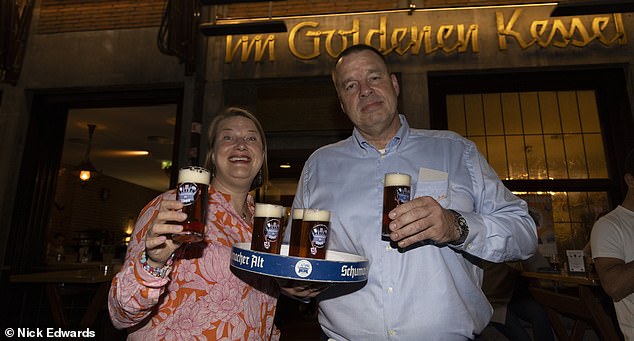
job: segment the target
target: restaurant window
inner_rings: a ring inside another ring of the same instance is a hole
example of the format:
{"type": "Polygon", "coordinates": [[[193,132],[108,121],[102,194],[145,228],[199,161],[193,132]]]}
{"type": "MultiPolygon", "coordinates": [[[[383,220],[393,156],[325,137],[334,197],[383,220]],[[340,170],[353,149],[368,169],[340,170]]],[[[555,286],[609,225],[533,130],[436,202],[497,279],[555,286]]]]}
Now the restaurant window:
{"type": "MultiPolygon", "coordinates": [[[[446,97],[447,127],[473,141],[502,180],[564,180],[583,179],[592,180],[608,178],[608,170],[595,93],[591,90],[567,90],[563,91],[538,91],[450,94],[446,97]]],[[[555,191],[513,191],[528,202],[530,211],[538,226],[539,243],[540,251],[548,256],[558,252],[562,257],[566,249],[583,249],[589,239],[591,228],[595,220],[610,209],[608,192],[594,189],[586,191],[581,188],[566,190],[565,186],[555,191]]]]}

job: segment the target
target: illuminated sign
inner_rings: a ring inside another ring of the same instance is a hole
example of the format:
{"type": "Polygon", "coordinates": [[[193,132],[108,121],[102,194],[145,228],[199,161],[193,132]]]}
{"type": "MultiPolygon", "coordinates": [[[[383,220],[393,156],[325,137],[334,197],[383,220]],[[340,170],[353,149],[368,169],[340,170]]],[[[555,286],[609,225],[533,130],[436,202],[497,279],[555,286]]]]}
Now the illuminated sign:
{"type": "Polygon", "coordinates": [[[286,59],[288,55],[300,60],[311,60],[326,55],[333,59],[346,47],[361,43],[374,46],[386,55],[395,54],[400,56],[408,54],[413,56],[441,54],[479,54],[484,43],[497,40],[496,47],[501,52],[515,46],[522,50],[552,48],[585,47],[595,42],[606,46],[627,45],[627,35],[621,14],[576,17],[535,19],[535,14],[526,15],[522,8],[515,8],[510,14],[501,10],[479,12],[475,15],[467,16],[452,15],[456,22],[446,23],[448,15],[440,18],[425,16],[414,17],[401,14],[389,14],[357,16],[342,16],[336,21],[317,18],[292,24],[288,33],[281,34],[233,36],[226,36],[225,63],[231,63],[237,60],[242,63],[250,62],[275,61],[278,53],[283,53],[286,59]]]}

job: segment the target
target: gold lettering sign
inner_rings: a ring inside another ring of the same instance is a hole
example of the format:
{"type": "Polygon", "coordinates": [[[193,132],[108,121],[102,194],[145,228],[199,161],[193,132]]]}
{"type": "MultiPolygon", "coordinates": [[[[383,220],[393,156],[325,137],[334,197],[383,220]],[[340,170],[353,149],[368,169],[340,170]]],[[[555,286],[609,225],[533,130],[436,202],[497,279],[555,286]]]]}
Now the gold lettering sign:
{"type": "MultiPolygon", "coordinates": [[[[349,46],[361,43],[376,46],[385,56],[393,53],[400,55],[410,54],[416,56],[422,53],[428,55],[441,52],[448,55],[453,54],[476,53],[480,51],[479,37],[480,28],[476,23],[464,24],[443,24],[436,26],[426,25],[388,28],[388,16],[379,16],[373,27],[371,22],[363,21],[371,27],[362,31],[359,18],[353,18],[350,27],[343,29],[329,28],[316,21],[303,21],[294,25],[287,34],[289,52],[294,57],[301,60],[309,60],[319,58],[323,53],[334,59],[341,51],[349,46]]],[[[507,19],[502,11],[495,11],[495,25],[493,29],[498,39],[498,47],[500,51],[508,50],[509,44],[516,43],[523,51],[534,45],[544,48],[552,47],[563,48],[570,46],[584,47],[596,40],[607,47],[613,44],[627,45],[627,38],[621,14],[617,13],[610,16],[596,16],[587,24],[577,17],[563,19],[557,18],[538,19],[530,21],[528,25],[520,26],[522,9],[515,9],[507,19]]],[[[231,63],[239,53],[241,63],[248,62],[251,57],[255,63],[260,63],[266,55],[269,61],[275,61],[275,35],[254,35],[251,41],[246,34],[234,43],[233,36],[226,36],[225,63],[231,63]]]]}
{"type": "Polygon", "coordinates": [[[521,14],[522,9],[516,9],[506,23],[502,12],[495,11],[496,17],[498,40],[500,50],[506,50],[508,47],[507,39],[514,39],[522,49],[526,49],[535,44],[537,44],[543,48],[551,46],[562,48],[571,45],[578,47],[584,47],[591,43],[595,39],[608,46],[617,41],[621,45],[627,44],[627,37],[623,27],[622,15],[618,13],[612,15],[612,19],[608,16],[594,17],[589,30],[577,16],[570,19],[570,23],[567,26],[562,19],[536,20],[532,21],[529,30],[529,39],[525,39],[526,37],[519,32],[515,30],[515,26],[521,14]],[[613,37],[609,38],[605,36],[604,32],[610,24],[613,24],[615,32],[613,37]]]}

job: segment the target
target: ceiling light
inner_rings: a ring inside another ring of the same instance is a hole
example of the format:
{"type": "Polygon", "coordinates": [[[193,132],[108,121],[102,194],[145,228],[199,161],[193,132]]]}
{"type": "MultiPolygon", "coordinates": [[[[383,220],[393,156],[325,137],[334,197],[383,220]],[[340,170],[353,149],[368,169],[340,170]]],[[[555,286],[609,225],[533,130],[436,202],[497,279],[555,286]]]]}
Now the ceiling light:
{"type": "Polygon", "coordinates": [[[291,167],[292,166],[288,163],[282,163],[284,164],[280,164],[279,167],[285,169],[290,169],[291,167]]]}
{"type": "Polygon", "coordinates": [[[89,136],[88,141],[87,148],[84,159],[78,166],[79,172],[79,177],[83,185],[88,181],[97,173],[97,169],[95,167],[91,162],[89,158],[91,149],[92,139],[93,134],[97,126],[93,124],[88,124],[89,136]]]}

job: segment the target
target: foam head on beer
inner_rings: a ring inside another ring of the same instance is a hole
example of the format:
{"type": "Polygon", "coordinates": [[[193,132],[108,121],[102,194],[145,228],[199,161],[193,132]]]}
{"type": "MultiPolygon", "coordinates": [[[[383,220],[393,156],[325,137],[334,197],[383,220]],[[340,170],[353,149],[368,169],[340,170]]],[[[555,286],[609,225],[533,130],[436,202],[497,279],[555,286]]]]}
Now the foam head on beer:
{"type": "Polygon", "coordinates": [[[202,167],[190,166],[179,169],[178,183],[191,183],[210,184],[210,172],[206,169],[202,167]]]}
{"type": "Polygon", "coordinates": [[[304,209],[303,216],[303,221],[312,221],[329,222],[330,220],[330,211],[326,210],[310,209],[304,209]]]}
{"type": "Polygon", "coordinates": [[[283,206],[263,203],[255,203],[255,217],[269,217],[282,218],[284,209],[283,206]]]}
{"type": "Polygon", "coordinates": [[[386,174],[385,175],[384,186],[388,187],[403,186],[410,186],[410,175],[406,174],[398,173],[388,173],[386,174]]]}
{"type": "Polygon", "coordinates": [[[304,213],[304,209],[302,208],[294,208],[292,212],[292,219],[295,220],[302,220],[303,218],[304,213]]]}

